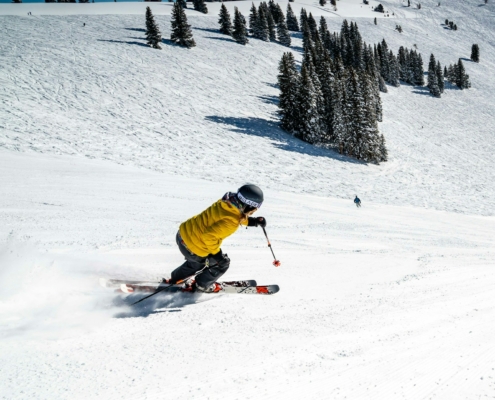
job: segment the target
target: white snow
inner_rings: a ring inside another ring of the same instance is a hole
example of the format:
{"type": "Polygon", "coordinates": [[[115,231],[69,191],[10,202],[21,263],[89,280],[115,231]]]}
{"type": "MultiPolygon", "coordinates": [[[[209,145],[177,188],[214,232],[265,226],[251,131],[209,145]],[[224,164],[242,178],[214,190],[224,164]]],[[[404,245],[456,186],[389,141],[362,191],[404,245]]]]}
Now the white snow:
{"type": "MultiPolygon", "coordinates": [[[[197,45],[191,51],[170,45],[170,3],[0,4],[0,389],[0,399],[123,399],[138,398],[210,399],[307,398],[340,399],[474,399],[495,397],[495,350],[493,339],[495,269],[494,162],[495,58],[494,3],[423,1],[421,10],[404,7],[400,1],[382,2],[391,17],[382,16],[356,0],[339,0],[337,13],[312,1],[290,3],[299,18],[300,7],[326,18],[331,31],[339,30],[344,17],[357,22],[363,38],[373,45],[384,38],[395,53],[401,45],[418,48],[426,67],[431,52],[445,66],[462,58],[473,87],[464,91],[448,88],[440,100],[429,96],[426,89],[403,85],[382,95],[384,120],[379,127],[387,141],[391,161],[371,166],[298,141],[277,128],[277,66],[285,47],[252,39],[244,48],[216,31],[220,3],[208,3],[209,15],[187,11],[197,45]],[[272,267],[272,256],[260,229],[241,229],[223,244],[233,263],[225,278],[280,284],[281,291],[274,296],[157,296],[132,310],[115,303],[115,294],[98,286],[98,277],[159,279],[183,262],[174,242],[179,224],[247,181],[261,185],[267,199],[259,213],[268,219],[267,231],[282,267],[272,267]],[[150,4],[165,40],[162,52],[144,46],[144,8],[150,4]],[[472,43],[480,45],[481,63],[468,61],[472,43]],[[447,17],[460,27],[455,33],[441,26],[447,17]],[[364,201],[360,210],[351,203],[356,193],[364,201]],[[402,35],[394,30],[396,23],[403,27],[402,35]]],[[[225,2],[230,11],[237,5],[247,18],[251,2],[225,2]]],[[[296,33],[291,50],[301,60],[301,36],[296,33]]]]}

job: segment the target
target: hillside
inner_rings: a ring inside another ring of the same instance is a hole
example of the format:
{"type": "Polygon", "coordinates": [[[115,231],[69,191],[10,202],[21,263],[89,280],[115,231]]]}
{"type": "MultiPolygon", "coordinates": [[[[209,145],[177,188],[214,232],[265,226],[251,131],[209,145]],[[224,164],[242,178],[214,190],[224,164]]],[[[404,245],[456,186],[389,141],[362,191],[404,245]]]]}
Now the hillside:
{"type": "MultiPolygon", "coordinates": [[[[440,100],[430,96],[426,88],[403,85],[382,95],[384,119],[378,126],[388,142],[389,162],[370,165],[300,142],[277,127],[277,65],[286,47],[253,39],[244,47],[217,32],[219,3],[208,3],[209,15],[187,10],[197,47],[187,50],[170,44],[170,3],[151,4],[164,39],[162,51],[147,48],[144,38],[144,3],[53,4],[0,4],[0,228],[0,366],[0,399],[165,398],[190,399],[274,398],[389,399],[402,398],[476,399],[494,396],[492,323],[495,316],[492,291],[495,282],[494,153],[495,65],[494,5],[470,0],[437,6],[438,1],[423,1],[421,10],[404,7],[400,1],[382,2],[391,16],[377,14],[357,0],[340,0],[336,12],[310,1],[290,3],[298,17],[301,6],[316,16],[325,15],[330,31],[339,31],[344,18],[357,22],[363,38],[372,45],[385,38],[391,50],[416,46],[426,67],[430,52],[445,66],[462,58],[473,87],[463,91],[449,86],[440,100]],[[161,296],[133,310],[117,305],[113,293],[98,286],[98,277],[160,279],[182,262],[173,239],[179,224],[247,181],[258,183],[267,198],[259,214],[268,218],[267,230],[282,267],[275,269],[263,234],[257,229],[241,229],[224,243],[233,263],[225,278],[280,284],[282,290],[274,296],[161,296]],[[481,63],[469,62],[471,44],[480,44],[481,63]],[[445,19],[454,20],[460,29],[455,32],[444,28],[445,19]],[[351,203],[356,193],[364,201],[360,210],[351,203]]],[[[225,2],[232,14],[235,5],[248,17],[251,2],[225,2]]],[[[302,47],[301,36],[295,33],[291,50],[300,63],[302,47]]]]}

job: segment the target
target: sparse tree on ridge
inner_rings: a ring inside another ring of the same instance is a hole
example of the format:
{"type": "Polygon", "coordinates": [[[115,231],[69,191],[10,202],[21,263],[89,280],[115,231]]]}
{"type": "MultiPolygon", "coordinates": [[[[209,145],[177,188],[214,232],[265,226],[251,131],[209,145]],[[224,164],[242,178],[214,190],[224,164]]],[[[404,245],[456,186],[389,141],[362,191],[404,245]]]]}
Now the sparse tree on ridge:
{"type": "Polygon", "coordinates": [[[246,25],[246,21],[243,15],[239,11],[237,7],[235,7],[234,22],[234,27],[232,36],[236,42],[244,45],[248,43],[249,41],[247,36],[248,34],[246,25]]]}
{"type": "Polygon", "coordinates": [[[151,10],[150,7],[147,7],[145,17],[146,15],[146,32],[147,44],[156,49],[161,49],[160,44],[162,40],[162,37],[151,10]]]}
{"type": "Polygon", "coordinates": [[[231,18],[229,13],[225,5],[222,3],[220,10],[219,16],[220,32],[227,35],[232,36],[232,32],[233,30],[231,18]]]}
{"type": "Polygon", "coordinates": [[[172,42],[185,47],[190,48],[196,46],[190,26],[188,24],[187,17],[182,6],[179,1],[173,4],[171,23],[172,30],[171,37],[172,42]]]}

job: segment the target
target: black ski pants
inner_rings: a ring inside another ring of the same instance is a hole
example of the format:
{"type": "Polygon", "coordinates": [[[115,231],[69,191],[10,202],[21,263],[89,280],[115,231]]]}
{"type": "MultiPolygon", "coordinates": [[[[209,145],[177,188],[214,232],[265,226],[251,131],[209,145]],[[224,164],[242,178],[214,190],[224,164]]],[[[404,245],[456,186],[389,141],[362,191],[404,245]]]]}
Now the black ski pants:
{"type": "Polygon", "coordinates": [[[227,270],[229,268],[229,264],[221,266],[212,257],[201,257],[189,251],[185,246],[182,240],[179,231],[176,237],[177,244],[186,261],[172,272],[171,277],[172,282],[177,282],[193,275],[197,272],[204,268],[207,263],[209,264],[204,270],[195,277],[195,280],[198,285],[204,288],[208,288],[212,284],[218,280],[227,270]]]}

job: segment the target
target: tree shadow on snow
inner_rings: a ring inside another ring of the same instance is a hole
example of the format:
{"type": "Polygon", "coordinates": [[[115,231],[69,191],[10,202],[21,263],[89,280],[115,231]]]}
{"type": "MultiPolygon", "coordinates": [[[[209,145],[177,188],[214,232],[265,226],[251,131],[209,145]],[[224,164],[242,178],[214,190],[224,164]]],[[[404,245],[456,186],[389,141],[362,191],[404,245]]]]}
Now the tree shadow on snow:
{"type": "Polygon", "coordinates": [[[235,41],[231,38],[227,36],[225,38],[223,37],[206,37],[204,38],[214,40],[225,41],[235,43],[235,41]]]}
{"type": "Polygon", "coordinates": [[[113,40],[97,39],[97,41],[115,43],[128,44],[133,45],[137,45],[146,47],[150,47],[147,44],[139,42],[131,41],[125,41],[113,40]]]}
{"type": "MultiPolygon", "coordinates": [[[[202,294],[180,293],[160,293],[135,305],[131,305],[145,296],[145,294],[133,294],[125,297],[119,296],[115,297],[113,301],[114,306],[123,308],[124,310],[114,315],[114,318],[124,318],[147,317],[154,314],[176,312],[181,312],[181,309],[187,306],[208,300],[209,299],[201,299],[202,294]]],[[[215,298],[212,296],[209,300],[215,298]]]]}
{"type": "Polygon", "coordinates": [[[192,27],[193,30],[199,30],[208,32],[213,33],[220,34],[222,33],[218,30],[220,29],[203,28],[196,27],[192,27]]]}
{"type": "Polygon", "coordinates": [[[123,28],[126,30],[140,32],[146,32],[146,30],[141,28],[123,28]]]}
{"type": "Polygon", "coordinates": [[[425,87],[419,86],[415,86],[415,89],[411,92],[413,93],[423,95],[431,96],[430,92],[428,87],[424,86],[425,87]]]}
{"type": "Polygon", "coordinates": [[[278,125],[278,123],[260,118],[245,118],[209,116],[205,117],[207,121],[230,126],[232,132],[268,138],[274,141],[273,146],[282,150],[318,157],[324,157],[355,164],[365,164],[364,162],[339,154],[337,150],[320,148],[305,142],[283,131],[278,125]]]}
{"type": "Polygon", "coordinates": [[[279,99],[278,96],[256,96],[260,99],[265,103],[269,104],[273,104],[277,105],[279,103],[279,99]]]}

